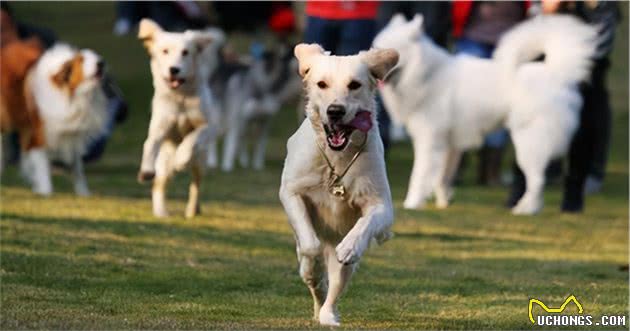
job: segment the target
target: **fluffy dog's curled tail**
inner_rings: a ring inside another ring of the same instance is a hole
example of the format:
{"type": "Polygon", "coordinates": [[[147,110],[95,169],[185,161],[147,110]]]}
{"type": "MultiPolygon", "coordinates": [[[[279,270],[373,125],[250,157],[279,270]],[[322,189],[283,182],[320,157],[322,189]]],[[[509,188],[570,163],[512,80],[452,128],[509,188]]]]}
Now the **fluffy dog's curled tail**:
{"type": "Polygon", "coordinates": [[[585,80],[589,76],[592,60],[597,50],[597,29],[582,22],[573,16],[565,15],[545,15],[530,19],[507,32],[501,39],[492,57],[504,68],[505,72],[511,76],[517,71],[519,66],[544,55],[544,62],[550,73],[563,83],[572,84],[585,80]]]}

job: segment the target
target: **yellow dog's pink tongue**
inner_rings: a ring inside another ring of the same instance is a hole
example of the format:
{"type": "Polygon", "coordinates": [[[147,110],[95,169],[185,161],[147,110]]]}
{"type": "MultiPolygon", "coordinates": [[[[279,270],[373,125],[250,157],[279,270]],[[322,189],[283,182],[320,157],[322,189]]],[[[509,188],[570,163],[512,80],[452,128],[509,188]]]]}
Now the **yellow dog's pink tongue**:
{"type": "Polygon", "coordinates": [[[373,124],[372,121],[371,117],[371,113],[367,111],[361,111],[356,114],[356,115],[354,119],[349,123],[349,125],[363,132],[367,132],[371,129],[373,124]]]}

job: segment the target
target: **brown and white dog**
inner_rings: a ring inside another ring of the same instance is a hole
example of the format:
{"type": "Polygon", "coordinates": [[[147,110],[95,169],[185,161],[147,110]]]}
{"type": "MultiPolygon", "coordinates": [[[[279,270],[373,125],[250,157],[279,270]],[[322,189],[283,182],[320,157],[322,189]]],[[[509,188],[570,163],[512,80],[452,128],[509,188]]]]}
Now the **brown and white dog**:
{"type": "MultiPolygon", "coordinates": [[[[36,63],[43,52],[42,47],[36,39],[30,39],[26,41],[21,41],[16,38],[7,45],[3,45],[0,51],[0,102],[0,129],[1,133],[17,132],[19,139],[19,143],[22,154],[29,158],[28,153],[39,153],[45,146],[44,130],[42,121],[36,108],[30,89],[26,88],[26,79],[30,70],[36,63]]],[[[3,165],[0,160],[0,170],[3,165]]]]}
{"type": "MultiPolygon", "coordinates": [[[[105,65],[99,55],[90,50],[80,50],[65,44],[57,44],[43,53],[39,59],[35,59],[35,49],[32,56],[12,57],[13,64],[3,56],[3,74],[5,65],[17,70],[15,76],[24,75],[22,87],[5,87],[5,74],[2,81],[3,117],[9,120],[2,122],[3,131],[17,130],[20,134],[22,149],[26,151],[21,159],[21,172],[31,184],[34,192],[43,195],[52,194],[52,186],[50,168],[50,160],[58,161],[71,167],[74,180],[74,190],[79,195],[90,195],[84,173],[82,157],[89,141],[101,134],[105,130],[106,108],[106,98],[100,85],[105,65]],[[30,63],[30,67],[17,73],[20,66],[26,66],[22,61],[30,63]]],[[[18,46],[24,42],[15,42],[18,46]]]]}

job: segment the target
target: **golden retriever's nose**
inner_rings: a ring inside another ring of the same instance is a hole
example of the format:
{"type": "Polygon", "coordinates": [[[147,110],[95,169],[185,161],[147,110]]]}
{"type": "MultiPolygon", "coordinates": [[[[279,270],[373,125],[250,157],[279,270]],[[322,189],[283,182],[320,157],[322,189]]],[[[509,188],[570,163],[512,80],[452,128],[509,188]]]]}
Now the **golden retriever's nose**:
{"type": "Polygon", "coordinates": [[[333,123],[341,121],[346,112],[345,106],[333,104],[327,108],[327,115],[331,123],[332,122],[333,123]]]}
{"type": "Polygon", "coordinates": [[[170,74],[173,76],[177,75],[180,71],[180,68],[176,67],[170,67],[169,70],[170,74]]]}

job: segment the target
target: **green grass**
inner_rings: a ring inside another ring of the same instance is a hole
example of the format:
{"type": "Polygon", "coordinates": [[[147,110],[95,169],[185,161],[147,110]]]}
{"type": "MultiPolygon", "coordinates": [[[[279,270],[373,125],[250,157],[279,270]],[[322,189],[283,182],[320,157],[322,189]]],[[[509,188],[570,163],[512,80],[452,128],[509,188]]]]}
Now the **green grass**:
{"type": "MultiPolygon", "coordinates": [[[[113,3],[15,3],[16,14],[25,20],[54,28],[62,39],[96,50],[105,56],[131,104],[131,117],[117,129],[103,160],[86,168],[93,197],[75,198],[67,176],[55,176],[55,195],[49,199],[34,196],[11,167],[3,175],[1,196],[0,329],[293,329],[318,328],[311,320],[311,298],[297,274],[293,238],[277,196],[285,142],[296,126],[293,109],[286,108],[274,124],[267,170],[260,172],[238,170],[230,174],[210,171],[203,188],[202,216],[190,221],[178,216],[160,220],[151,216],[149,189],[134,182],[148,121],[151,89],[147,56],[134,37],[116,38],[109,33],[113,20],[113,3]]],[[[501,205],[507,194],[507,189],[474,187],[471,166],[462,186],[457,188],[455,204],[447,210],[406,211],[401,207],[412,160],[409,144],[394,146],[388,164],[396,211],[395,239],[368,252],[340,305],[345,328],[371,329],[533,329],[527,317],[527,302],[532,296],[555,308],[571,293],[581,301],[586,314],[628,314],[628,273],[618,268],[628,263],[628,47],[627,20],[620,31],[610,78],[614,117],[612,152],[603,193],[588,198],[586,212],[578,216],[559,213],[560,187],[552,186],[545,193],[546,208],[536,217],[512,217],[501,205]]],[[[173,215],[183,215],[186,192],[186,175],[180,175],[170,187],[170,210],[173,215]]]]}

